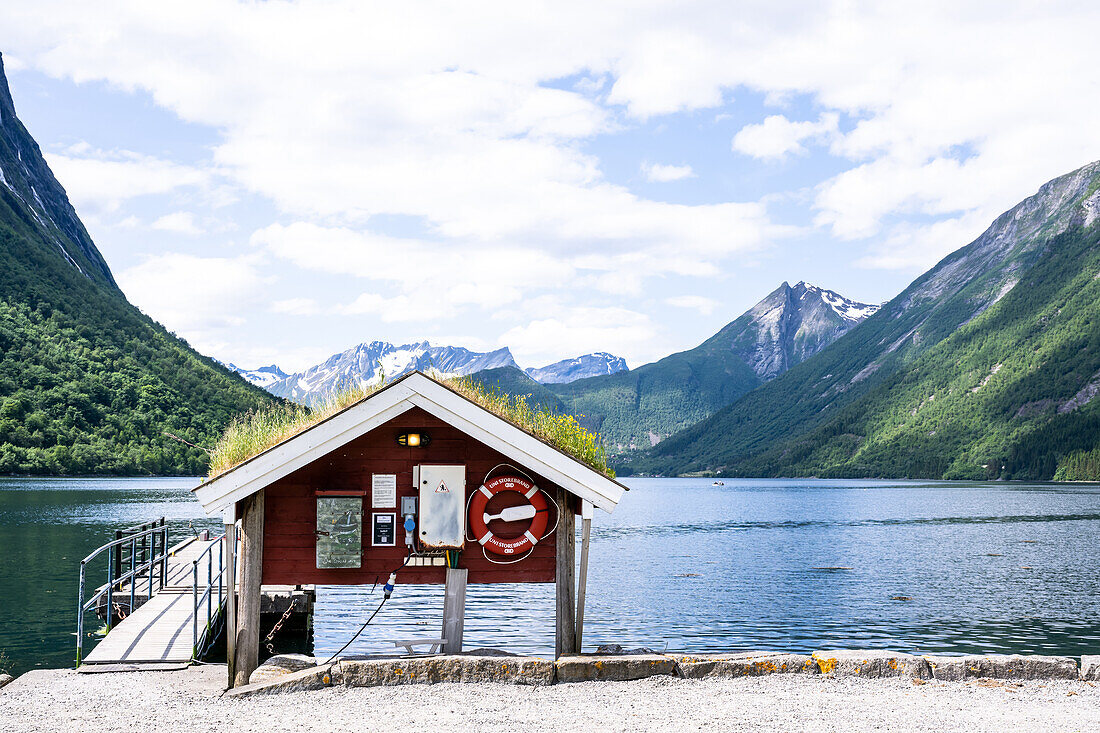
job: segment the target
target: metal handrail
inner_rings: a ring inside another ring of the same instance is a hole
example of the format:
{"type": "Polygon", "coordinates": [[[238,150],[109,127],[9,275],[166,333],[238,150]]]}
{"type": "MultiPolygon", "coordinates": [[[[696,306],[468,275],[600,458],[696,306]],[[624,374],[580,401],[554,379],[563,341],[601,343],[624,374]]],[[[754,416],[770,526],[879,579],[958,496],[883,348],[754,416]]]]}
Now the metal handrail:
{"type": "Polygon", "coordinates": [[[168,529],[162,518],[157,522],[153,522],[149,528],[125,537],[117,538],[97,548],[80,562],[77,613],[77,665],[81,663],[83,656],[84,616],[106,594],[108,632],[113,627],[113,596],[115,585],[121,590],[123,581],[130,580],[130,612],[134,610],[137,578],[144,570],[148,570],[148,590],[150,599],[153,594],[153,567],[160,565],[159,581],[162,588],[165,581],[166,565],[168,554],[168,529]],[[108,552],[107,565],[107,583],[96,591],[89,599],[85,600],[86,565],[105,551],[108,552]],[[127,573],[116,576],[114,548],[130,544],[130,569],[127,573]],[[153,543],[149,560],[138,565],[136,561],[136,548],[139,538],[145,543],[144,537],[153,543]],[[161,542],[161,553],[156,555],[156,540],[159,535],[161,542]]]}
{"type": "Polygon", "coordinates": [[[192,585],[193,607],[192,621],[193,643],[193,659],[199,660],[206,649],[212,642],[212,626],[220,619],[224,600],[229,595],[226,591],[224,577],[227,569],[224,562],[225,555],[226,533],[213,539],[215,540],[192,562],[193,581],[192,585]],[[200,649],[200,638],[198,629],[199,607],[204,600],[206,605],[206,623],[202,637],[204,649],[200,649]],[[207,557],[207,576],[205,590],[199,595],[199,563],[207,557]],[[217,610],[213,610],[213,584],[217,580],[218,596],[217,610]],[[218,546],[218,573],[214,573],[213,547],[218,546]]]}

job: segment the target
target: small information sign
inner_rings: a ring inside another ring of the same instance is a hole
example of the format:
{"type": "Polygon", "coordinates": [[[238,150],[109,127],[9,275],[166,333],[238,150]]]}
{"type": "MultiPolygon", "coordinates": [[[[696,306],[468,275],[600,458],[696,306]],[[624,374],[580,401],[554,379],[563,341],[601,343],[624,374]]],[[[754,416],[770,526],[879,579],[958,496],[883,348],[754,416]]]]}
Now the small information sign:
{"type": "Polygon", "coordinates": [[[394,474],[372,474],[371,504],[372,508],[383,508],[396,507],[397,503],[397,476],[394,474]]]}
{"type": "Polygon", "coordinates": [[[372,546],[394,546],[396,539],[396,513],[373,513],[372,530],[372,546]]]}

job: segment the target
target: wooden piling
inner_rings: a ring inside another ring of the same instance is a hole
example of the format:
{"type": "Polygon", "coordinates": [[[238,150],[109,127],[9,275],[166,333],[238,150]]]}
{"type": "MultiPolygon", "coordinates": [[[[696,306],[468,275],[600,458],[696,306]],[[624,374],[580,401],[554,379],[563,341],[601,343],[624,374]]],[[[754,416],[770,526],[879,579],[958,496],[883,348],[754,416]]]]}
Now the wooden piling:
{"type": "Polygon", "coordinates": [[[588,564],[593,505],[585,500],[582,504],[582,531],[581,554],[578,589],[576,627],[576,637],[575,641],[577,652],[580,652],[583,645],[583,630],[588,564]]]}
{"type": "Polygon", "coordinates": [[[260,596],[263,548],[264,508],[264,490],[242,501],[243,506],[241,526],[240,577],[240,594],[237,611],[237,631],[235,644],[234,687],[247,684],[250,676],[258,665],[260,634],[260,596]]]}
{"type": "Polygon", "coordinates": [[[556,503],[559,516],[556,532],[556,616],[555,657],[577,653],[575,615],[575,515],[572,508],[570,495],[565,489],[558,487],[556,494],[556,503]]]}
{"type": "Polygon", "coordinates": [[[468,569],[463,568],[447,568],[446,573],[442,637],[446,640],[442,651],[447,654],[459,654],[462,650],[466,591],[468,569]]]}
{"type": "Polygon", "coordinates": [[[226,561],[225,566],[226,588],[227,592],[225,609],[226,615],[225,635],[226,641],[226,654],[228,670],[228,686],[233,688],[235,681],[235,658],[237,623],[236,619],[237,587],[237,575],[236,571],[237,553],[237,526],[235,521],[225,524],[226,561]]]}

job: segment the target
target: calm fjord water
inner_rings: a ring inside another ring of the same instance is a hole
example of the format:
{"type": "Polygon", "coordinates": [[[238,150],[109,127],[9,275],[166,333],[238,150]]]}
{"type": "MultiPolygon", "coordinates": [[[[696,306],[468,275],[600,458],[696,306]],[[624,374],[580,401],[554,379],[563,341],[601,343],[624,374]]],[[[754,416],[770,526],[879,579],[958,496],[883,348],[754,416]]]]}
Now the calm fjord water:
{"type": "MultiPolygon", "coordinates": [[[[886,647],[900,651],[955,653],[986,651],[1077,655],[1100,652],[1100,487],[1080,485],[876,481],[726,480],[723,487],[702,479],[627,479],[630,491],[612,516],[597,512],[593,533],[584,639],[586,651],[601,643],[697,651],[771,648],[804,651],[828,647],[886,647]]],[[[175,532],[212,526],[190,494],[195,479],[4,479],[0,481],[0,646],[18,670],[72,665],[77,563],[87,552],[113,536],[114,529],[164,514],[175,532]]],[[[464,644],[550,654],[553,646],[553,588],[542,586],[470,586],[464,644]]],[[[392,650],[391,638],[437,636],[442,614],[442,586],[402,586],[399,579],[394,598],[348,653],[392,650]]],[[[378,604],[380,588],[320,587],[314,628],[318,655],[338,649],[378,604]]]]}

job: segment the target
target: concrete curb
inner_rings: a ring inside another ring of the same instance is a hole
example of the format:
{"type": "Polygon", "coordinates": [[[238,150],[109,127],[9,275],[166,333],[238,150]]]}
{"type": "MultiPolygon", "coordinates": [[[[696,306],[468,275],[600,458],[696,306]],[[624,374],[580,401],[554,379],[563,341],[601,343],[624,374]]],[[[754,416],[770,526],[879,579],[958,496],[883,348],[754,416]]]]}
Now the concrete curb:
{"type": "Polygon", "coordinates": [[[278,678],[246,685],[228,690],[223,696],[237,698],[297,691],[321,689],[332,684],[330,673],[332,665],[321,665],[285,675],[278,678]]]}
{"type": "Polygon", "coordinates": [[[1033,655],[971,655],[959,657],[935,656],[926,655],[925,658],[931,666],[934,678],[938,680],[955,681],[978,678],[1012,680],[1078,680],[1080,676],[1077,663],[1071,658],[1033,655]]]}
{"type": "Polygon", "coordinates": [[[420,684],[479,682],[536,686],[589,681],[626,681],[658,676],[674,676],[689,679],[751,677],[779,674],[821,674],[829,677],[908,678],[916,680],[961,681],[978,678],[1016,680],[1100,680],[1100,655],[1082,657],[1080,668],[1074,658],[1024,655],[919,656],[882,650],[819,650],[810,655],[775,652],[749,652],[693,655],[675,654],[570,655],[554,661],[535,657],[458,655],[375,658],[343,661],[296,671],[286,669],[301,660],[278,660],[268,668],[261,667],[253,677],[259,681],[224,693],[231,698],[324,688],[328,686],[366,687],[420,684]]]}
{"type": "Polygon", "coordinates": [[[820,669],[816,661],[809,655],[769,652],[746,652],[731,654],[712,654],[686,655],[675,657],[679,676],[690,679],[698,679],[708,677],[721,677],[726,678],[769,675],[770,674],[818,674],[820,669]]]}
{"type": "Polygon", "coordinates": [[[556,679],[559,682],[608,681],[622,681],[635,680],[658,675],[676,675],[677,665],[676,660],[669,656],[658,654],[638,654],[636,655],[581,655],[560,657],[555,663],[556,679]]]}
{"type": "Polygon", "coordinates": [[[839,677],[852,676],[868,678],[903,677],[918,679],[932,679],[932,671],[929,662],[918,656],[881,650],[829,650],[813,652],[812,657],[817,663],[821,673],[839,677]]]}
{"type": "Polygon", "coordinates": [[[412,657],[383,660],[350,660],[333,664],[332,683],[350,687],[365,687],[416,684],[493,682],[520,685],[549,685],[555,683],[554,663],[548,660],[532,657],[498,657],[455,655],[412,657]]]}

